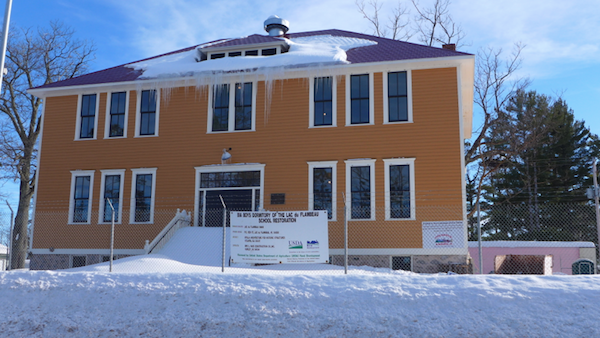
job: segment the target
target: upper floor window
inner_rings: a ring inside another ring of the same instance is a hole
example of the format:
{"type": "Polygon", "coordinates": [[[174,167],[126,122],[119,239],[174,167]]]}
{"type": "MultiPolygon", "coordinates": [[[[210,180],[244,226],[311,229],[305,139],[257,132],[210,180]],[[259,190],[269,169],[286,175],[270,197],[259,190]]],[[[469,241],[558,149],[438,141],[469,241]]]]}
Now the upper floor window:
{"type": "Polygon", "coordinates": [[[327,162],[309,162],[309,210],[327,210],[329,220],[336,220],[336,187],[337,181],[336,176],[337,161],[329,161],[327,162]]]}
{"type": "Polygon", "coordinates": [[[411,89],[410,72],[404,71],[399,72],[390,72],[384,77],[384,123],[407,122],[412,122],[412,102],[410,93],[411,89]]]}
{"type": "Polygon", "coordinates": [[[367,124],[373,124],[373,111],[374,109],[372,97],[373,87],[373,81],[372,74],[362,74],[358,75],[349,75],[349,82],[347,78],[347,114],[346,125],[367,124]]]}
{"type": "Polygon", "coordinates": [[[139,96],[138,105],[138,113],[136,117],[136,136],[154,136],[158,135],[159,99],[158,90],[143,90],[139,96]]]}
{"type": "Polygon", "coordinates": [[[277,53],[277,48],[266,48],[261,50],[261,55],[266,56],[272,55],[276,55],[277,53]]]}
{"type": "Polygon", "coordinates": [[[81,95],[79,99],[79,106],[77,118],[76,139],[95,139],[95,132],[97,125],[96,113],[97,107],[97,94],[89,94],[87,95],[81,95]]]}
{"type": "Polygon", "coordinates": [[[350,160],[346,161],[346,187],[348,200],[347,204],[351,206],[350,215],[350,219],[357,220],[375,220],[375,203],[374,199],[375,193],[374,160],[366,159],[368,160],[350,160]]]}
{"type": "Polygon", "coordinates": [[[132,169],[133,174],[132,181],[132,199],[130,215],[130,223],[153,223],[155,194],[156,176],[156,168],[144,168],[142,169],[132,169]]]}
{"type": "Polygon", "coordinates": [[[252,82],[235,83],[235,85],[227,84],[216,85],[212,87],[212,94],[210,97],[210,109],[208,125],[208,132],[239,131],[254,130],[255,126],[255,107],[256,97],[252,82]]]}
{"type": "Polygon", "coordinates": [[[336,84],[333,77],[317,77],[311,82],[310,91],[310,126],[335,126],[336,124],[335,118],[336,104],[335,94],[336,92],[336,84]]]}
{"type": "Polygon", "coordinates": [[[127,99],[128,97],[127,92],[113,92],[115,93],[110,93],[107,108],[108,114],[107,118],[106,137],[126,137],[126,126],[128,101],[127,99]]]}
{"type": "Polygon", "coordinates": [[[415,200],[414,177],[414,158],[404,158],[400,159],[384,159],[385,167],[385,198],[386,220],[415,219],[415,200]]]}
{"type": "Polygon", "coordinates": [[[94,170],[90,171],[72,171],[71,191],[69,219],[69,223],[90,223],[91,205],[93,182],[93,176],[94,170]]]}
{"type": "Polygon", "coordinates": [[[229,115],[229,84],[223,84],[214,86],[213,108],[212,131],[227,131],[229,127],[228,125],[229,115]]]}

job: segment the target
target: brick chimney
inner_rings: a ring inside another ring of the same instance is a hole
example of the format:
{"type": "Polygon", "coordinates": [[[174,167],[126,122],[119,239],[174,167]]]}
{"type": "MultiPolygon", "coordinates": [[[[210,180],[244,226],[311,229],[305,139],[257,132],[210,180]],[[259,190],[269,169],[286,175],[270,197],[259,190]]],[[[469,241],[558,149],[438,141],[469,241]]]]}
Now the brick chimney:
{"type": "Polygon", "coordinates": [[[456,49],[456,45],[454,44],[446,44],[442,45],[442,48],[445,49],[455,51],[456,49]]]}

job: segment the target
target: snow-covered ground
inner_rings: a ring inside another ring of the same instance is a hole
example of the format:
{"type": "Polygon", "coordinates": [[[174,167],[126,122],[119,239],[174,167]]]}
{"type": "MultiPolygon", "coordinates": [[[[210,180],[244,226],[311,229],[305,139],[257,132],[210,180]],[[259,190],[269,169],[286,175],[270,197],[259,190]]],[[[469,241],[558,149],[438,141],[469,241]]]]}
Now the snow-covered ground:
{"type": "MultiPolygon", "coordinates": [[[[523,276],[420,274],[355,266],[345,276],[342,268],[320,265],[307,265],[291,270],[285,265],[274,267],[228,267],[222,274],[219,257],[205,258],[204,265],[191,264],[183,259],[180,244],[191,240],[190,230],[180,231],[159,254],[120,259],[114,262],[114,273],[107,272],[107,263],[83,268],[59,271],[22,271],[0,272],[0,337],[272,337],[277,336],[316,337],[600,337],[600,281],[599,276],[523,276]]],[[[205,245],[217,245],[209,239],[205,245]]]]}

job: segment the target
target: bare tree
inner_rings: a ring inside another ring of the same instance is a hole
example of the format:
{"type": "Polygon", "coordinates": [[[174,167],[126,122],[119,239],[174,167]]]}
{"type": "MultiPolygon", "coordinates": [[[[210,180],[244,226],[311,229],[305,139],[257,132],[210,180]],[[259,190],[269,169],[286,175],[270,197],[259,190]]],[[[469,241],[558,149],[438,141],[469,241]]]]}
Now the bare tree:
{"type": "Polygon", "coordinates": [[[359,12],[370,22],[374,29],[373,34],[379,37],[386,37],[397,40],[408,40],[412,35],[408,29],[409,25],[408,13],[408,8],[404,7],[401,2],[397,2],[397,7],[391,10],[391,14],[388,18],[388,24],[382,23],[380,17],[382,6],[377,0],[371,0],[367,3],[370,10],[368,10],[364,0],[358,0],[355,2],[359,12]]]}
{"type": "Polygon", "coordinates": [[[27,253],[29,209],[34,189],[36,165],[36,148],[41,126],[41,112],[42,100],[27,93],[27,89],[74,77],[86,72],[88,64],[94,58],[95,46],[91,43],[75,39],[73,30],[59,22],[51,22],[48,28],[30,29],[13,29],[9,37],[5,67],[7,72],[3,79],[2,90],[0,98],[0,116],[5,127],[0,135],[2,144],[1,158],[3,172],[19,182],[19,201],[16,214],[12,239],[13,252],[11,268],[23,268],[27,253]]]}
{"type": "MultiPolygon", "coordinates": [[[[465,149],[465,165],[473,164],[479,166],[478,170],[472,171],[472,175],[466,179],[474,185],[475,193],[474,206],[478,203],[481,197],[482,188],[487,179],[495,172],[506,166],[522,149],[533,146],[529,141],[526,145],[512,136],[515,132],[509,116],[503,112],[510,98],[517,92],[526,88],[530,83],[529,79],[517,77],[516,73],[520,68],[522,62],[521,57],[524,45],[516,43],[510,56],[504,57],[502,49],[487,48],[480,51],[477,55],[475,80],[474,85],[474,102],[480,109],[483,115],[483,121],[481,125],[476,131],[476,138],[471,142],[467,142],[465,149]],[[501,138],[487,138],[488,134],[493,125],[496,135],[506,136],[501,138]]],[[[469,216],[476,210],[472,209],[469,216]]],[[[532,139],[531,142],[540,140],[532,139]]]]}
{"type": "Polygon", "coordinates": [[[431,7],[421,7],[417,0],[411,0],[413,6],[417,13],[415,19],[415,26],[419,40],[428,46],[432,46],[436,43],[447,44],[456,44],[457,48],[461,46],[461,42],[464,37],[464,33],[460,25],[454,22],[449,12],[450,0],[436,0],[431,7]]]}
{"type": "Polygon", "coordinates": [[[378,0],[371,0],[367,3],[363,0],[356,0],[355,4],[358,10],[366,20],[370,22],[373,28],[373,34],[377,36],[390,38],[398,40],[409,40],[415,33],[419,41],[429,46],[437,44],[456,44],[457,47],[462,47],[461,43],[465,35],[460,25],[454,22],[449,12],[450,0],[436,0],[431,7],[421,7],[417,0],[410,0],[416,12],[415,18],[411,21],[409,15],[409,9],[403,5],[402,1],[397,1],[397,7],[390,11],[391,15],[387,19],[387,25],[380,16],[383,6],[378,0]],[[413,28],[409,27],[412,21],[413,28]]]}

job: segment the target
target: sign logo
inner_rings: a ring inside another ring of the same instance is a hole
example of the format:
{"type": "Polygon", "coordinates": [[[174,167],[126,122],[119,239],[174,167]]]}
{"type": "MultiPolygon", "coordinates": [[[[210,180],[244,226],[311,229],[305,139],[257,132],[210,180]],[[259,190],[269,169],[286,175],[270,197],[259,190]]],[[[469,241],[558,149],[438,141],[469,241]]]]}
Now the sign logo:
{"type": "Polygon", "coordinates": [[[435,237],[435,245],[438,246],[451,246],[453,242],[452,236],[448,234],[441,234],[435,237]]]}
{"type": "Polygon", "coordinates": [[[306,245],[307,247],[307,249],[317,249],[319,248],[319,244],[318,240],[309,240],[306,245]]]}
{"type": "Polygon", "coordinates": [[[302,241],[289,241],[289,249],[303,249],[303,246],[302,241]]]}

